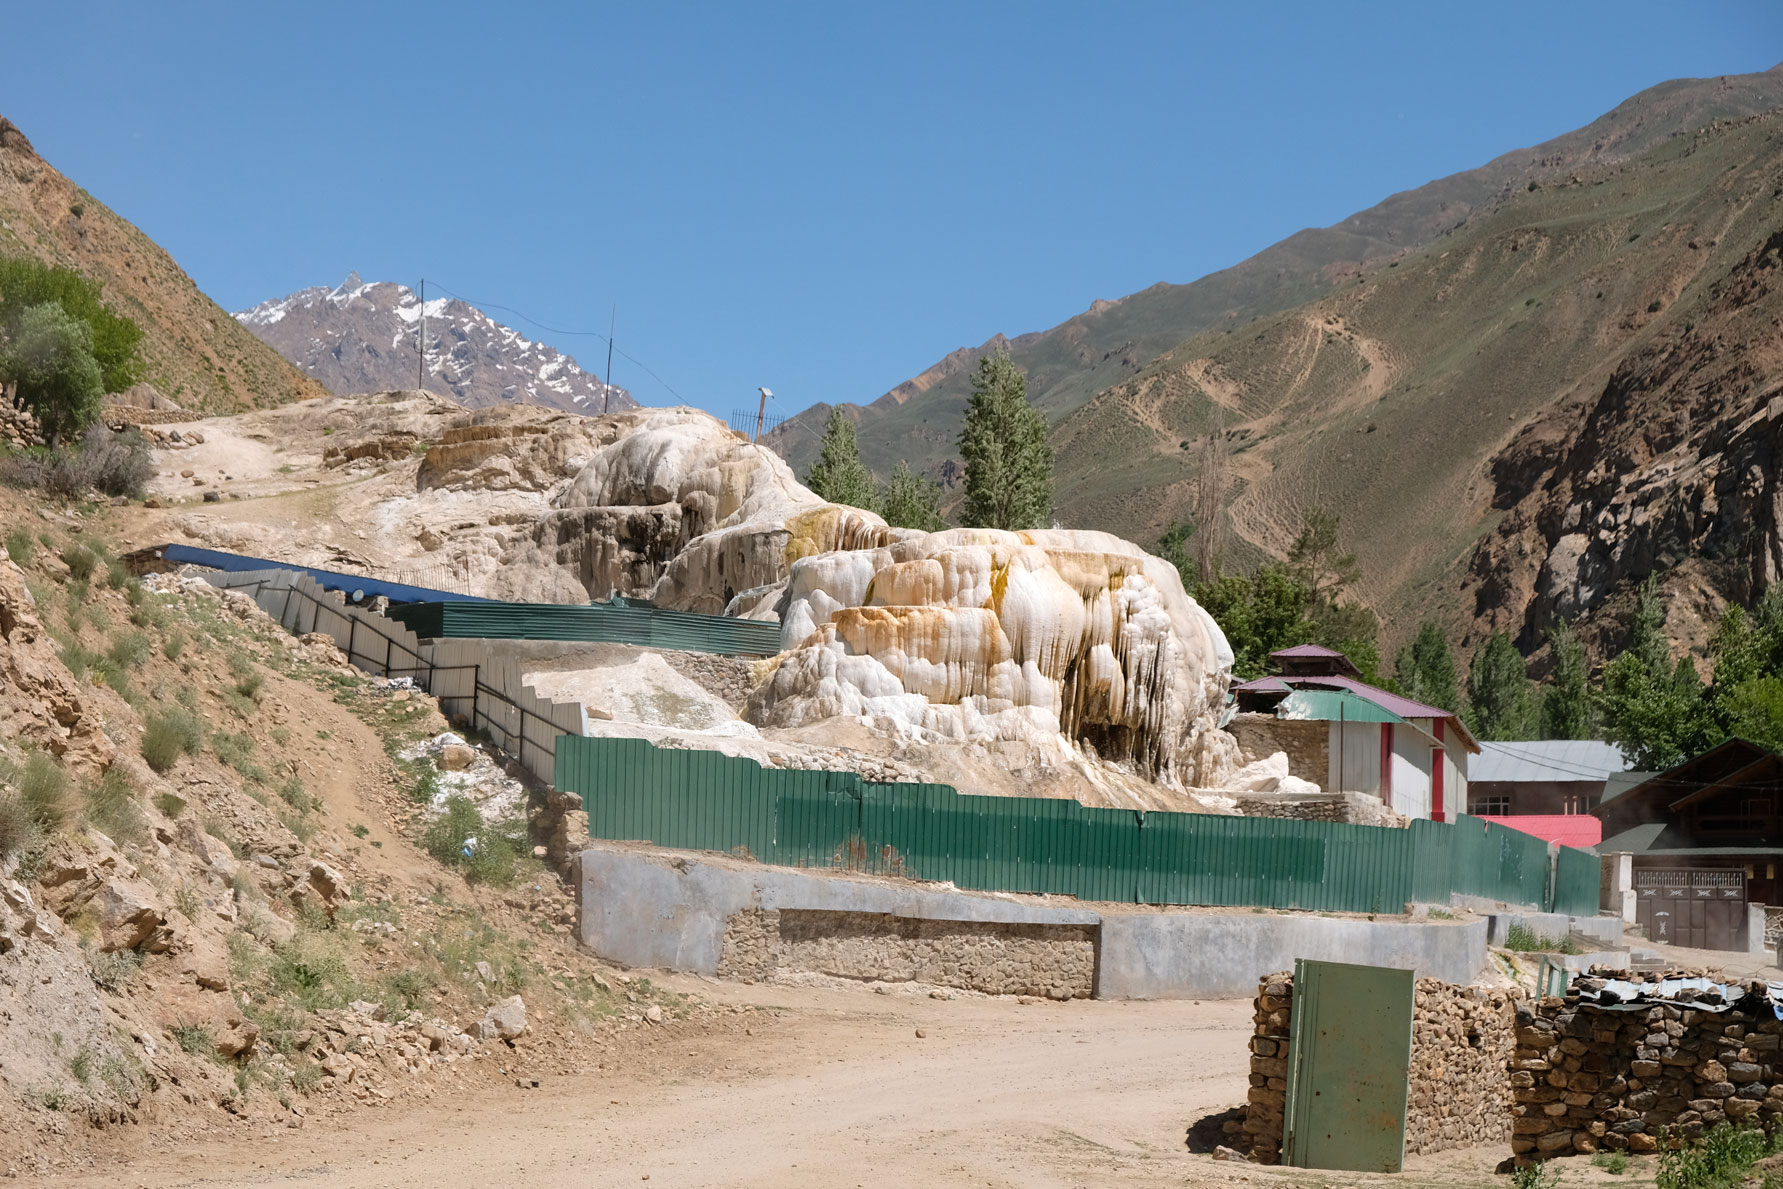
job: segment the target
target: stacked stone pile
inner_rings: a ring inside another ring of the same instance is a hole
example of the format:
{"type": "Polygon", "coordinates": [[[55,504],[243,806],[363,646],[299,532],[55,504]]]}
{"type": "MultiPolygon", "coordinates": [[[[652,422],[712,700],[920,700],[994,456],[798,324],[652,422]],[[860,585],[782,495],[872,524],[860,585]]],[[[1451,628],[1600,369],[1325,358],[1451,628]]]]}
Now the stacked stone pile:
{"type": "Polygon", "coordinates": [[[37,420],[32,412],[17,397],[15,384],[0,385],[0,440],[15,449],[45,444],[37,420]]]}
{"type": "MultiPolygon", "coordinates": [[[[1515,1097],[1512,1148],[1518,1162],[1603,1150],[1656,1151],[1662,1128],[1694,1136],[1723,1121],[1772,1124],[1783,1111],[1783,1024],[1765,998],[1765,983],[1732,984],[1736,1002],[1725,1011],[1712,1011],[1684,1002],[1656,1002],[1616,1012],[1578,1002],[1577,991],[1602,989],[1601,981],[1581,979],[1567,996],[1518,1006],[1512,1081],[1515,1097]]],[[[1666,973],[1663,978],[1720,977],[1694,971],[1666,973]]]]}
{"type": "MultiPolygon", "coordinates": [[[[1411,1155],[1504,1141],[1512,1132],[1509,1062],[1516,1043],[1512,1018],[1518,992],[1458,986],[1436,979],[1421,979],[1416,984],[1406,1126],[1406,1152],[1411,1155]]],[[[1280,1161],[1284,1130],[1293,1001],[1293,977],[1286,972],[1261,979],[1255,1003],[1250,1082],[1244,1118],[1225,1125],[1235,1144],[1255,1162],[1272,1164],[1280,1161]]]]}

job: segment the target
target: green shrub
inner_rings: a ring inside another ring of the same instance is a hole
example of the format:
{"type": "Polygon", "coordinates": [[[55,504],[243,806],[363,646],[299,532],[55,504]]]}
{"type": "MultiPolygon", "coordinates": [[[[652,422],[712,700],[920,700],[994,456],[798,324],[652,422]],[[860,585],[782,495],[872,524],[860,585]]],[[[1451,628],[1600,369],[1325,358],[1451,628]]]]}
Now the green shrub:
{"type": "Polygon", "coordinates": [[[1624,1152],[1598,1152],[1592,1161],[1593,1165],[1600,1168],[1613,1175],[1620,1176],[1627,1172],[1630,1162],[1628,1155],[1624,1152]]]}
{"type": "Polygon", "coordinates": [[[251,735],[245,732],[233,733],[219,730],[213,735],[212,748],[218,759],[254,784],[266,784],[270,779],[269,773],[254,761],[255,743],[251,735]]]}
{"type": "Polygon", "coordinates": [[[164,792],[156,795],[155,802],[158,810],[166,817],[170,819],[175,819],[182,813],[187,806],[187,802],[176,794],[169,792],[164,792]]]}
{"type": "Polygon", "coordinates": [[[198,1024],[186,1024],[175,1026],[172,1030],[172,1035],[182,1052],[192,1055],[215,1056],[216,1052],[214,1039],[208,1029],[198,1024]]]}
{"type": "Polygon", "coordinates": [[[174,766],[182,755],[196,755],[202,746],[203,736],[201,724],[191,712],[180,707],[174,707],[149,717],[146,723],[141,748],[143,757],[156,772],[165,773],[174,766]]]}
{"type": "Polygon", "coordinates": [[[1559,1184],[1560,1176],[1558,1169],[1550,1168],[1545,1162],[1537,1161],[1513,1171],[1511,1181],[1512,1189],[1554,1189],[1559,1184]]]}
{"type": "Polygon", "coordinates": [[[122,668],[134,669],[140,666],[150,653],[151,647],[150,642],[146,636],[140,633],[128,633],[112,642],[107,651],[107,658],[114,664],[122,668]]]}
{"type": "Polygon", "coordinates": [[[119,767],[114,764],[87,792],[89,818],[93,824],[116,841],[124,842],[139,841],[146,836],[146,820],[136,793],[119,767]]]}
{"type": "Polygon", "coordinates": [[[5,791],[0,791],[0,860],[28,850],[38,838],[40,831],[29,810],[19,796],[5,791]]]}
{"type": "Polygon", "coordinates": [[[55,830],[66,822],[68,815],[68,780],[62,769],[46,754],[34,751],[29,757],[19,777],[19,797],[32,820],[40,828],[47,831],[55,830]]]}
{"type": "Polygon", "coordinates": [[[432,804],[440,791],[439,773],[432,761],[423,759],[416,766],[415,781],[410,791],[411,800],[423,804],[432,804]]]}
{"type": "Polygon", "coordinates": [[[21,567],[28,566],[34,558],[36,550],[36,542],[29,531],[22,528],[16,528],[8,533],[5,538],[5,546],[8,557],[21,567]]]}
{"type": "Polygon", "coordinates": [[[1694,1143],[1662,1132],[1655,1189],[1734,1189],[1742,1183],[1745,1174],[1756,1162],[1776,1149],[1776,1144],[1757,1128],[1738,1128],[1725,1122],[1716,1125],[1694,1143]]]}
{"type": "Polygon", "coordinates": [[[524,823],[487,822],[466,796],[455,794],[446,799],[443,811],[428,827],[423,836],[424,847],[438,860],[462,871],[469,882],[503,887],[513,881],[525,835],[524,823]],[[474,837],[475,841],[467,850],[466,842],[474,837]]]}
{"type": "Polygon", "coordinates": [[[354,997],[358,991],[338,942],[324,932],[303,927],[293,939],[276,950],[268,970],[269,985],[272,990],[311,1011],[342,1007],[354,997]]]}
{"type": "Polygon", "coordinates": [[[88,948],[85,953],[88,968],[95,984],[107,991],[116,992],[122,989],[142,965],[142,955],[135,950],[122,950],[106,952],[88,948]]]}
{"type": "Polygon", "coordinates": [[[186,641],[183,633],[176,629],[163,640],[163,654],[168,661],[177,661],[183,650],[186,641]]]}
{"type": "MultiPolygon", "coordinates": [[[[60,558],[68,568],[72,579],[77,582],[86,583],[91,577],[99,562],[98,556],[86,545],[76,542],[64,548],[60,554],[60,558]]],[[[82,595],[80,601],[84,601],[85,595],[84,589],[82,595]]]]}
{"type": "Polygon", "coordinates": [[[107,496],[140,496],[153,472],[152,450],[143,435],[133,427],[116,433],[97,423],[88,428],[77,445],[15,454],[0,461],[0,481],[16,487],[34,488],[64,499],[79,499],[96,490],[107,496]]]}

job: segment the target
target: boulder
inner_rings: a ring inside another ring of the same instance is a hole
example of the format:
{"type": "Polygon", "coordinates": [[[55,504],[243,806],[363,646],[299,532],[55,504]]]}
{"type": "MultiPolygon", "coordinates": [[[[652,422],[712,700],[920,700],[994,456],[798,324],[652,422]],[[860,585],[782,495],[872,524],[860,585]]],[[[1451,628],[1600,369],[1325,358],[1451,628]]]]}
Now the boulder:
{"type": "Polygon", "coordinates": [[[139,949],[153,953],[167,952],[174,937],[164,912],[157,903],[155,888],[137,881],[115,878],[104,882],[89,902],[99,916],[102,939],[101,950],[107,952],[139,949]]]}
{"type": "Polygon", "coordinates": [[[520,995],[514,995],[489,1007],[473,1029],[480,1039],[512,1040],[522,1035],[527,1029],[526,1008],[520,995]]]}
{"type": "Polygon", "coordinates": [[[477,752],[470,746],[460,743],[444,745],[439,754],[439,767],[446,771],[463,771],[472,767],[477,757],[477,752]]]}

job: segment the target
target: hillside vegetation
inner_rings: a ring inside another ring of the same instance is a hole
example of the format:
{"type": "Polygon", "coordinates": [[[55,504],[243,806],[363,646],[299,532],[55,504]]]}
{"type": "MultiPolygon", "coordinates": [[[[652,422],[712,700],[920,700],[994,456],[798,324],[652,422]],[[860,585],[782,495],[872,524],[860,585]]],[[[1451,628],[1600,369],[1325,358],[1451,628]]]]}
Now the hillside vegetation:
{"type": "Polygon", "coordinates": [[[136,228],[42,160],[17,126],[0,116],[0,256],[23,256],[72,270],[101,284],[105,303],[143,328],[142,378],[184,407],[219,413],[327,395],[321,386],[301,373],[203,294],[167,253],[136,228]]]}
{"type": "MultiPolygon", "coordinates": [[[[1031,398],[1055,422],[1103,391],[1129,381],[1160,356],[1206,330],[1236,328],[1255,318],[1310,302],[1431,241],[1464,221],[1523,193],[1529,181],[1545,184],[1581,171],[1626,161],[1716,120],[1738,118],[1783,107],[1783,66],[1758,74],[1675,80],[1645,90],[1585,127],[1392,197],[1331,227],[1303,230],[1232,267],[1186,284],[1160,284],[1116,301],[1096,301],[1083,313],[1049,330],[1007,338],[1000,334],[978,348],[962,348],[866,406],[843,405],[860,422],[863,459],[882,477],[903,457],[932,477],[950,477],[958,429],[978,358],[1006,346],[1027,375],[1031,398]]],[[[829,404],[820,404],[799,415],[768,439],[801,474],[814,456],[829,404]]],[[[1219,228],[1199,228],[1183,234],[1219,235],[1219,228]]],[[[1075,523],[1069,502],[1060,503],[1068,523],[1075,523]]]]}
{"type": "MultiPolygon", "coordinates": [[[[1199,438],[1222,432],[1230,450],[1229,561],[1283,554],[1309,507],[1339,512],[1364,576],[1358,592],[1394,626],[1437,618],[1465,645],[1505,627],[1533,649],[1553,615],[1595,611],[1624,579],[1661,559],[1653,546],[1622,551],[1607,537],[1602,575],[1566,567],[1534,602],[1541,571],[1562,536],[1576,532],[1611,501],[1617,475],[1752,414],[1775,384],[1777,294],[1768,285],[1776,254],[1767,248],[1783,213],[1783,114],[1727,122],[1667,141],[1636,160],[1528,187],[1416,254],[1370,271],[1317,302],[1192,339],[1093,400],[1054,429],[1060,460],[1059,504],[1079,523],[1154,538],[1189,511],[1199,438]],[[1605,486],[1587,505],[1565,500],[1542,516],[1563,468],[1572,487],[1605,486]],[[1690,367],[1657,366],[1689,342],[1703,344],[1690,367]]],[[[1691,564],[1718,574],[1708,587],[1743,596],[1751,586],[1730,580],[1750,568],[1751,542],[1731,522],[1709,536],[1724,548],[1691,564]]],[[[1672,542],[1674,561],[1693,553],[1705,527],[1672,542]]],[[[1717,466],[1707,448],[1694,465],[1717,466]]]]}

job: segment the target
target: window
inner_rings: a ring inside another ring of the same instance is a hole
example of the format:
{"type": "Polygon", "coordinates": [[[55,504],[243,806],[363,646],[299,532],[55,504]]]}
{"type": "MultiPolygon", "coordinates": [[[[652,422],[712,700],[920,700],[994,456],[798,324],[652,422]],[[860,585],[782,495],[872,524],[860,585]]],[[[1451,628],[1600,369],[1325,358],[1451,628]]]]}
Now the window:
{"type": "Polygon", "coordinates": [[[1475,797],[1470,800],[1469,812],[1476,816],[1505,816],[1510,814],[1510,796],[1504,795],[1475,797]]]}

